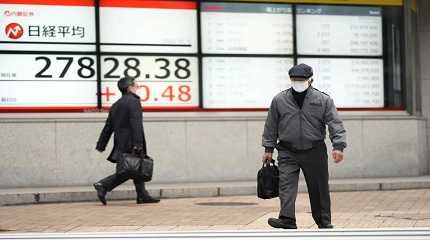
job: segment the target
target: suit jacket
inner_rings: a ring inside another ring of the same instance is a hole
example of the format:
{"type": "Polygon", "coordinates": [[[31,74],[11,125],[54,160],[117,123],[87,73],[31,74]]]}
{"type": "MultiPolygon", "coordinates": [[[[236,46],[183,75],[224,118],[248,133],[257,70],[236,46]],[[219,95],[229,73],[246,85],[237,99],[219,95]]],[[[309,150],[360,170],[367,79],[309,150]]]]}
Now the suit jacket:
{"type": "Polygon", "coordinates": [[[96,149],[100,151],[104,151],[113,132],[114,134],[114,146],[107,160],[116,163],[119,159],[120,153],[132,151],[133,147],[138,147],[142,149],[144,154],[146,154],[146,144],[143,126],[142,108],[139,96],[132,93],[128,93],[123,95],[120,99],[113,104],[110,111],[104,127],[99,137],[97,144],[96,149]]]}

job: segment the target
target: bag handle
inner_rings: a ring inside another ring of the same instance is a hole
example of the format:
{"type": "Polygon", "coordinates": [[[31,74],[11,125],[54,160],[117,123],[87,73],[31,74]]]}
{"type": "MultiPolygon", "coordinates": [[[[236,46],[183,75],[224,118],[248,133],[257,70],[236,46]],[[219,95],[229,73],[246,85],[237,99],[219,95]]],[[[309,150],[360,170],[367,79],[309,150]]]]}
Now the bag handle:
{"type": "Polygon", "coordinates": [[[273,159],[269,161],[267,160],[266,159],[263,163],[263,167],[270,166],[271,163],[274,167],[275,164],[275,160],[273,159]]]}

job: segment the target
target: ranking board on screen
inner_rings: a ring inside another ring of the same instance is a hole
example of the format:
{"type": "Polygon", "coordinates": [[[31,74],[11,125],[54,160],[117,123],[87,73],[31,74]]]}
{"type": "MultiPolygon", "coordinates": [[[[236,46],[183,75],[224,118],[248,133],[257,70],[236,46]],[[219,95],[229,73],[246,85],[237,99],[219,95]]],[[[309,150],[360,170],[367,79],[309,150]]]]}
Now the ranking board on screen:
{"type": "Polygon", "coordinates": [[[267,109],[274,95],[291,86],[287,71],[296,63],[306,63],[314,68],[314,86],[331,95],[338,108],[384,108],[384,84],[383,7],[373,6],[350,6],[255,2],[211,1],[176,1],[158,0],[138,1],[101,0],[97,6],[90,0],[61,1],[43,0],[0,0],[0,10],[3,14],[0,24],[0,111],[19,109],[94,109],[98,106],[109,107],[122,96],[115,84],[120,78],[126,76],[135,78],[139,87],[138,93],[143,107],[165,110],[184,109],[267,109]]]}

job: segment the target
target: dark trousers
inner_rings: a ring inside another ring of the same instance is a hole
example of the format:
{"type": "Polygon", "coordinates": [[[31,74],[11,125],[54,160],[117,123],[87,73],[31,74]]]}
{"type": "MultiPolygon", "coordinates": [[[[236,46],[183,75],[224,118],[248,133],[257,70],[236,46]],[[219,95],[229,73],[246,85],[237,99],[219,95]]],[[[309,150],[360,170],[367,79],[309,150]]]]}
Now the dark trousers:
{"type": "Polygon", "coordinates": [[[297,195],[300,169],[303,171],[309,195],[313,219],[317,225],[327,224],[331,223],[331,219],[330,200],[328,180],[329,179],[328,168],[328,159],[326,146],[323,142],[313,148],[308,150],[302,150],[300,151],[288,149],[278,150],[278,162],[280,174],[279,177],[279,185],[281,205],[280,217],[287,217],[295,220],[295,203],[297,195]]]}
{"type": "MultiPolygon", "coordinates": [[[[99,181],[108,192],[112,191],[116,187],[130,179],[131,179],[131,177],[127,175],[123,174],[121,175],[113,174],[99,181]]],[[[146,190],[144,181],[137,179],[133,179],[134,184],[137,195],[137,198],[142,198],[148,196],[149,196],[149,194],[146,190]]]]}

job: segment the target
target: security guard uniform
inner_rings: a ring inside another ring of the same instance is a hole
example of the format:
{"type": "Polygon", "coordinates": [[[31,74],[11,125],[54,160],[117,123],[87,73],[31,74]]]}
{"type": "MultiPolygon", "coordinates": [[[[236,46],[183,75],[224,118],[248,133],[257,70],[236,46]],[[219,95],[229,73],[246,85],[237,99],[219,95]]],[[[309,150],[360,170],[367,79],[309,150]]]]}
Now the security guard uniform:
{"type": "MultiPolygon", "coordinates": [[[[313,219],[320,228],[331,227],[330,198],[328,180],[329,179],[326,146],[324,141],[326,134],[326,125],[328,125],[329,135],[334,149],[343,151],[346,146],[346,132],[340,119],[333,101],[328,95],[314,88],[310,85],[305,92],[299,93],[290,88],[276,95],[272,101],[265,124],[262,142],[266,152],[273,152],[274,147],[278,150],[279,180],[281,207],[279,219],[269,219],[269,224],[274,227],[289,228],[296,228],[295,217],[295,202],[297,195],[299,175],[301,168],[305,178],[310,199],[313,219]]],[[[313,75],[312,70],[309,66],[302,64],[292,68],[289,73],[290,77],[301,77],[307,79],[313,75]]]]}

